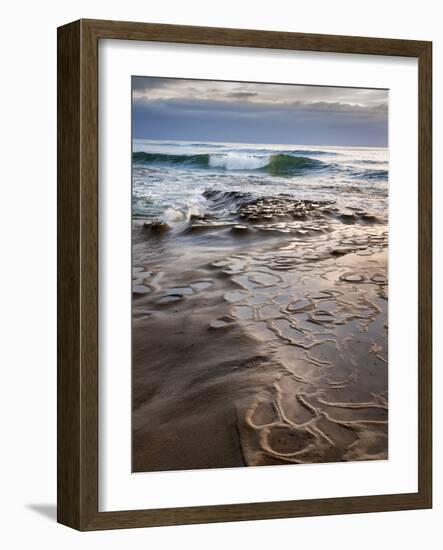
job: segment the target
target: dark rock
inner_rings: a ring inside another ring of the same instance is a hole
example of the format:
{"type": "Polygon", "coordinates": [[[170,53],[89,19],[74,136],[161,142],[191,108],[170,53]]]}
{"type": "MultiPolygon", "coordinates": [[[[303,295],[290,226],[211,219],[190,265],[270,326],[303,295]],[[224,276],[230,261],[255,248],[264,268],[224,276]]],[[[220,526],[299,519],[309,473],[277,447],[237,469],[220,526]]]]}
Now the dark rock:
{"type": "Polygon", "coordinates": [[[159,220],[155,220],[151,222],[144,222],[143,229],[146,232],[156,235],[161,235],[166,233],[171,229],[169,225],[165,222],[163,222],[159,220]]]}

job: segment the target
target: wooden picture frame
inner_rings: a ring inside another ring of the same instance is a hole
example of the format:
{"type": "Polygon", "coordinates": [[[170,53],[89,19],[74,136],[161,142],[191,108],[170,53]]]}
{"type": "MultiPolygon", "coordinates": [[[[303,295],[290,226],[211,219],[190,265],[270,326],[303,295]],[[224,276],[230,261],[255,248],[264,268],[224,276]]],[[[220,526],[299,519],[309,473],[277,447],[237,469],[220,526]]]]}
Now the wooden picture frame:
{"type": "Polygon", "coordinates": [[[278,518],[430,508],[432,504],[432,429],[431,374],[432,222],[432,106],[432,46],[431,42],[372,38],[320,35],[93,20],[80,20],[58,28],[58,522],[80,530],[91,530],[278,518]],[[419,264],[418,451],[418,489],[416,493],[289,501],[108,512],[98,512],[98,214],[98,43],[100,39],[115,39],[327,52],[411,57],[418,58],[419,114],[419,162],[418,173],[419,195],[419,264]]]}

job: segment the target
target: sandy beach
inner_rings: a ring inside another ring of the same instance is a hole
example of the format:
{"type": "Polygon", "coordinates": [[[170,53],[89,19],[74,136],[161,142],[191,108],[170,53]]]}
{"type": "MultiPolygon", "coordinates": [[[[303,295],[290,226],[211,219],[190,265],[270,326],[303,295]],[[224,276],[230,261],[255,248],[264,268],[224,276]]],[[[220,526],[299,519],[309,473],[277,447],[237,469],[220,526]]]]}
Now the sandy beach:
{"type": "Polygon", "coordinates": [[[388,459],[388,430],[387,217],[356,205],[347,207],[338,201],[301,199],[282,193],[260,197],[238,191],[229,192],[207,187],[204,192],[205,213],[191,214],[178,228],[158,219],[135,219],[133,230],[133,471],[147,471],[294,464],[340,461],[388,459]]]}

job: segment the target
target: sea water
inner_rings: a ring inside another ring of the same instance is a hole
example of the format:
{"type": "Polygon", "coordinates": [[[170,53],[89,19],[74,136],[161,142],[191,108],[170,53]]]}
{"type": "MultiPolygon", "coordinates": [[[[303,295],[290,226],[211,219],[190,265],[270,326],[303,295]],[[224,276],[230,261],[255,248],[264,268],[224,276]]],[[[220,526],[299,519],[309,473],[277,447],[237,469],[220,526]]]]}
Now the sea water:
{"type": "MultiPolygon", "coordinates": [[[[292,145],[171,141],[158,141],[135,139],[133,143],[132,159],[133,165],[133,220],[148,220],[157,219],[173,226],[187,221],[191,215],[202,215],[214,205],[203,194],[209,190],[214,191],[243,193],[252,200],[262,197],[285,195],[295,199],[322,200],[332,201],[341,208],[369,210],[381,218],[386,218],[388,193],[388,148],[383,148],[292,145]]],[[[227,215],[233,205],[228,200],[225,205],[227,215]]]]}

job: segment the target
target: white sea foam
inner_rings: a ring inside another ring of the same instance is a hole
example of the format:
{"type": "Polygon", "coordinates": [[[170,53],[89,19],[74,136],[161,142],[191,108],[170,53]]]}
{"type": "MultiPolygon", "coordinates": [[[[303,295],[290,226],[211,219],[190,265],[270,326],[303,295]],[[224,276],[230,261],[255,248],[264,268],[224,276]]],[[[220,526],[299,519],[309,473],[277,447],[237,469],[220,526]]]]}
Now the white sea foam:
{"type": "Polygon", "coordinates": [[[215,168],[222,168],[228,170],[253,170],[262,168],[268,165],[270,160],[270,155],[260,156],[246,154],[228,153],[219,155],[215,154],[210,155],[209,162],[209,166],[215,168]]]}
{"type": "Polygon", "coordinates": [[[186,218],[185,214],[180,209],[171,207],[169,207],[165,209],[164,214],[164,218],[166,222],[172,223],[176,223],[182,221],[184,221],[186,218]]]}
{"type": "MultiPolygon", "coordinates": [[[[249,194],[253,197],[289,194],[298,199],[345,201],[346,205],[373,211],[385,211],[388,192],[388,150],[378,148],[344,148],[292,145],[222,144],[196,144],[192,142],[144,142],[140,141],[133,145],[136,152],[144,152],[153,158],[135,159],[133,167],[133,214],[135,218],[148,219],[161,219],[170,225],[180,225],[189,220],[192,215],[200,215],[208,211],[208,205],[202,194],[207,189],[230,192],[237,191],[249,194]]],[[[226,200],[226,209],[228,213],[237,207],[226,200]]]]}
{"type": "Polygon", "coordinates": [[[200,196],[198,199],[192,198],[178,205],[169,207],[165,209],[163,216],[164,221],[170,224],[178,224],[182,222],[187,221],[193,216],[200,216],[204,214],[205,210],[203,202],[205,202],[200,196]]]}

